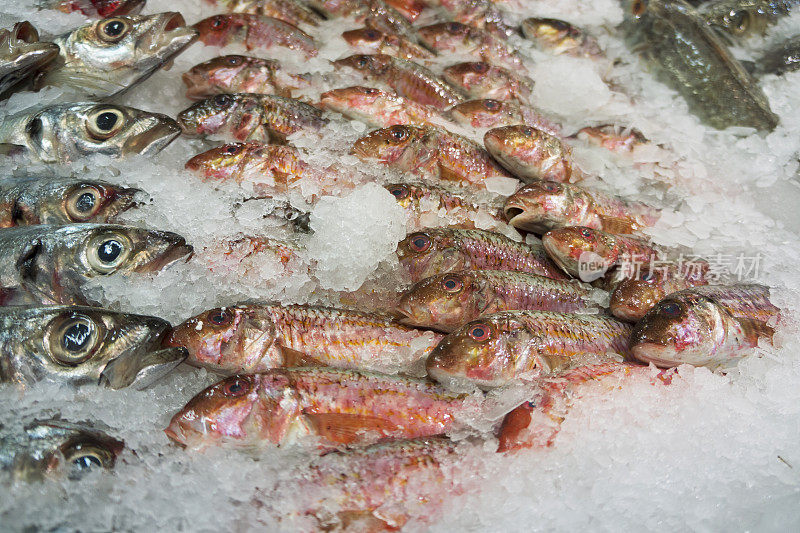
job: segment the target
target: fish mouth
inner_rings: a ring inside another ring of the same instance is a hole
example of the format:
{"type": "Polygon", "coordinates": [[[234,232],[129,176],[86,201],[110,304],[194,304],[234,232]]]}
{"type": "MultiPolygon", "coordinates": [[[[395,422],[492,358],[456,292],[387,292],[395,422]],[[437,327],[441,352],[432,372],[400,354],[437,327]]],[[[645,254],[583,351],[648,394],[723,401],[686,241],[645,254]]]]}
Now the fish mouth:
{"type": "Polygon", "coordinates": [[[148,317],[142,326],[147,330],[146,338],[137,344],[131,349],[124,352],[109,362],[101,373],[99,380],[99,384],[115,389],[130,387],[140,390],[146,388],[172,370],[188,357],[188,351],[181,347],[163,347],[164,340],[171,328],[168,322],[154,317],[148,317]]]}
{"type": "Polygon", "coordinates": [[[182,258],[188,261],[191,257],[194,250],[192,246],[186,243],[185,239],[177,234],[165,232],[158,232],[160,242],[147,246],[145,250],[157,250],[154,252],[142,252],[141,257],[138,262],[133,271],[141,273],[149,273],[159,271],[182,258]]]}
{"type": "Polygon", "coordinates": [[[649,341],[641,342],[631,346],[630,350],[631,354],[635,359],[644,363],[652,363],[657,366],[663,368],[669,368],[677,366],[683,363],[678,360],[677,353],[673,347],[660,343],[649,341]]]}
{"type": "Polygon", "coordinates": [[[179,12],[167,12],[151,16],[150,28],[138,43],[140,47],[158,56],[162,63],[169,60],[184,49],[198,38],[200,32],[191,26],[187,26],[185,20],[179,12]]]}
{"type": "Polygon", "coordinates": [[[118,215],[142,204],[142,202],[137,201],[135,197],[144,191],[137,188],[123,188],[114,191],[109,205],[106,211],[107,215],[106,218],[108,222],[115,220],[118,215]]]}
{"type": "Polygon", "coordinates": [[[191,100],[202,100],[221,92],[212,85],[204,80],[201,75],[196,75],[191,71],[182,74],[182,81],[187,86],[186,97],[191,100]]]}
{"type": "Polygon", "coordinates": [[[457,393],[473,393],[476,389],[487,390],[493,389],[505,384],[505,381],[489,380],[485,380],[470,378],[459,373],[455,373],[447,369],[427,364],[426,369],[429,377],[450,391],[457,393]]]}
{"type": "Polygon", "coordinates": [[[148,156],[154,155],[162,150],[178,137],[181,133],[181,127],[172,119],[166,115],[156,114],[152,114],[152,118],[155,124],[143,132],[130,138],[124,143],[123,148],[127,153],[133,153],[148,156]]]}

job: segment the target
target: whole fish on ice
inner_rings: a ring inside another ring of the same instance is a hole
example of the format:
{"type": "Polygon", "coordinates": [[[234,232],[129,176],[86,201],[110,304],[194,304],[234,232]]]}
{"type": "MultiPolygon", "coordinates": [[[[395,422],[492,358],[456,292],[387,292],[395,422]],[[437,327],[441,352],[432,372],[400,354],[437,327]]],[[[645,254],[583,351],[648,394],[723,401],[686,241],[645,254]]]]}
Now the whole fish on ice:
{"type": "Polygon", "coordinates": [[[199,33],[198,40],[208,46],[216,46],[221,47],[234,44],[244,45],[248,51],[255,50],[269,50],[275,47],[280,47],[298,51],[308,57],[313,57],[318,53],[317,44],[311,36],[294,25],[279,19],[267,16],[250,14],[237,13],[214,15],[197,23],[193,26],[199,33]]]}
{"type": "Polygon", "coordinates": [[[291,74],[283,69],[278,61],[241,55],[227,55],[214,58],[193,67],[181,76],[187,88],[186,97],[194,100],[206,98],[219,94],[251,93],[276,95],[284,97],[291,97],[293,91],[310,87],[308,76],[291,74]]]}

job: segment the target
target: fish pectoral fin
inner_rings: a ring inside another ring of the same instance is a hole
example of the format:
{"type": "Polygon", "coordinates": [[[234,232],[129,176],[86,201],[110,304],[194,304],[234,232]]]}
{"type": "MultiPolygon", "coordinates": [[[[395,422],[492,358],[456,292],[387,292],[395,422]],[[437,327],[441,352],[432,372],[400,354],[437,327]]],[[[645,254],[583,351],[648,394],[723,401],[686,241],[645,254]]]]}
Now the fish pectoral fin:
{"type": "Polygon", "coordinates": [[[283,367],[299,367],[322,366],[326,366],[325,364],[305,353],[285,347],[281,347],[281,353],[283,357],[283,367]]]}
{"type": "Polygon", "coordinates": [[[359,441],[365,433],[382,433],[395,429],[396,425],[382,418],[342,413],[306,413],[305,415],[318,435],[333,442],[341,444],[349,444],[359,441]]]}

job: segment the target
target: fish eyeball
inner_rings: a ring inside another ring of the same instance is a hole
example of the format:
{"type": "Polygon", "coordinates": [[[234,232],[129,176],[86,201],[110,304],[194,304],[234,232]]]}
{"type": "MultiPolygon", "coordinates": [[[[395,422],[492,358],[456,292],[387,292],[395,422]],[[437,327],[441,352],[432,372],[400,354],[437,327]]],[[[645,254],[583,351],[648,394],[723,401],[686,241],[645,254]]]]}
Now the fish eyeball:
{"type": "Polygon", "coordinates": [[[66,463],[71,470],[73,475],[78,476],[88,471],[98,468],[110,468],[114,462],[114,454],[108,450],[94,444],[79,442],[71,445],[66,449],[62,451],[66,463]]]}
{"type": "Polygon", "coordinates": [[[101,193],[96,187],[90,186],[84,186],[74,190],[66,197],[65,206],[65,210],[67,214],[72,221],[81,222],[91,219],[100,209],[102,202],[102,197],[101,193]]]}
{"type": "Polygon", "coordinates": [[[131,242],[128,237],[120,233],[106,233],[92,238],[87,248],[87,257],[89,265],[95,270],[102,274],[107,274],[114,271],[128,259],[133,247],[131,242]]]}
{"type": "Polygon", "coordinates": [[[106,140],[117,134],[125,126],[125,117],[119,109],[109,107],[99,109],[87,117],[86,125],[87,131],[92,138],[96,140],[106,140]]]}
{"type": "Polygon", "coordinates": [[[62,365],[75,366],[88,360],[94,353],[101,340],[101,329],[93,319],[85,315],[71,313],[64,316],[58,317],[51,322],[47,329],[49,352],[53,359],[62,365]]]}
{"type": "Polygon", "coordinates": [[[745,10],[740,10],[736,11],[732,11],[727,18],[728,25],[734,33],[739,34],[746,33],[750,26],[750,14],[745,10]]]}
{"type": "Polygon", "coordinates": [[[118,17],[101,20],[96,27],[96,33],[98,38],[102,41],[108,43],[116,43],[123,39],[130,31],[132,27],[130,23],[127,19],[118,17]]]}

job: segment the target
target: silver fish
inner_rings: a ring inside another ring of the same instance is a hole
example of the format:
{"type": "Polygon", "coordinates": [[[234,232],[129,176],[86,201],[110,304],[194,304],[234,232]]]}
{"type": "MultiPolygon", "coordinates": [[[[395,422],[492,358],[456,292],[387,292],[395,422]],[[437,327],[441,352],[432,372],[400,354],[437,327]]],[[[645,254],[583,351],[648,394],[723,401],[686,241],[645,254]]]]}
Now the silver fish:
{"type": "Polygon", "coordinates": [[[56,45],[48,42],[40,42],[37,31],[28,21],[16,23],[12,30],[0,30],[0,95],[4,95],[24,81],[32,78],[39,70],[47,65],[57,57],[59,49],[56,45]]]}

